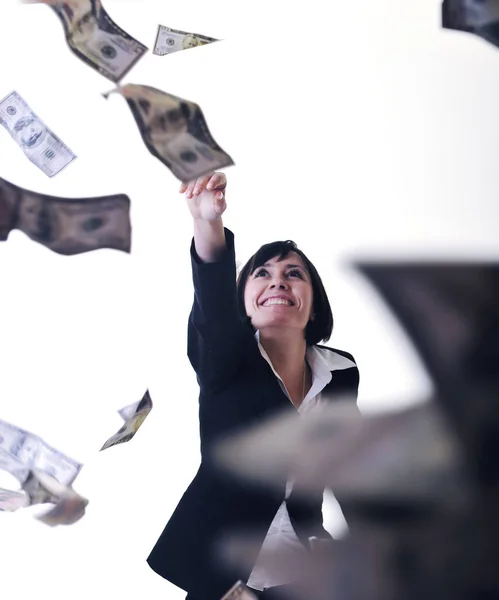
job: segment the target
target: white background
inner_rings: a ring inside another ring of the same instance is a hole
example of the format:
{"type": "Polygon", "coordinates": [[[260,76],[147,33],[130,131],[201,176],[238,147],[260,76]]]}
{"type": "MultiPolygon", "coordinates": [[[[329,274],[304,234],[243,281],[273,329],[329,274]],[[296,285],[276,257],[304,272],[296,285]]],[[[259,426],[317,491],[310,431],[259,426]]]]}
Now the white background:
{"type": "MultiPolygon", "coordinates": [[[[236,233],[237,258],[244,263],[261,244],[278,239],[294,239],[318,267],[330,296],[337,324],[330,345],[353,352],[361,371],[359,406],[364,412],[404,406],[421,400],[431,391],[429,381],[395,320],[351,264],[357,258],[498,256],[497,156],[499,149],[499,51],[471,35],[441,30],[439,0],[372,0],[285,2],[107,0],[104,4],[113,20],[152,50],[158,23],[225,40],[219,43],[163,57],[148,54],[123,81],[151,85],[200,104],[215,139],[237,163],[228,170],[226,225],[236,233]]],[[[0,129],[0,176],[24,188],[59,196],[84,197],[126,192],[132,200],[133,247],[130,255],[107,249],[72,257],[59,256],[15,231],[0,246],[1,297],[0,378],[0,417],[39,434],[62,451],[86,464],[74,487],[90,501],[85,518],[72,527],[51,529],[33,519],[31,511],[0,515],[1,596],[60,598],[180,599],[186,595],[153,573],[144,561],[198,465],[197,384],[186,356],[186,323],[192,300],[189,254],[192,224],[177,182],[165,166],[147,152],[125,100],[115,94],[106,101],[101,95],[115,86],[69,52],[58,17],[45,5],[20,6],[13,0],[3,0],[0,27],[0,98],[16,89],[54,132],[78,155],[78,159],[51,180],[29,162],[4,129],[0,129]],[[122,425],[116,409],[140,399],[148,387],[155,407],[132,442],[98,454],[101,444],[122,425]]],[[[340,512],[331,500],[325,512],[328,526],[335,535],[343,528],[340,512]]]]}

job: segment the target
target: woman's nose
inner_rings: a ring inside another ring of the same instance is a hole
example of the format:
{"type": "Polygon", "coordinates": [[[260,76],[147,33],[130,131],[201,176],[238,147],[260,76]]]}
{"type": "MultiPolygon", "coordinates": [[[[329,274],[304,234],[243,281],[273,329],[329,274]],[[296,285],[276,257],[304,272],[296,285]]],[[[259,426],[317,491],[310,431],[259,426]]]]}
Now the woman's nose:
{"type": "Polygon", "coordinates": [[[287,287],[287,285],[284,280],[280,278],[276,278],[271,282],[270,287],[272,289],[278,288],[281,289],[286,289],[287,287]]]}

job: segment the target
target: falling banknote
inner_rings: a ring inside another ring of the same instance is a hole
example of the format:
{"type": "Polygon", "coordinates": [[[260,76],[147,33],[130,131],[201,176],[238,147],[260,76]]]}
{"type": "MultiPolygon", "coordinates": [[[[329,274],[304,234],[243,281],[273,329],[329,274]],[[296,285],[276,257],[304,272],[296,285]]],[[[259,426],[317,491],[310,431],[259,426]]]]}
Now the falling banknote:
{"type": "Polygon", "coordinates": [[[219,147],[208,130],[203,113],[198,105],[148,86],[129,84],[103,95],[107,98],[112,93],[120,93],[126,100],[138,125],[142,137],[149,151],[168,167],[176,177],[182,181],[190,181],[209,172],[234,164],[230,156],[219,147]]]}
{"type": "Polygon", "coordinates": [[[17,92],[14,91],[0,101],[0,123],[10,134],[28,158],[32,162],[46,174],[52,178],[77,157],[37,116],[17,92]]]}
{"type": "Polygon", "coordinates": [[[341,498],[369,500],[390,498],[395,501],[432,503],[447,499],[452,502],[463,486],[462,463],[458,445],[437,405],[433,402],[401,411],[361,418],[352,402],[335,402],[299,419],[294,415],[279,415],[258,426],[234,435],[219,443],[215,453],[221,464],[236,474],[254,478],[270,485],[279,485],[281,472],[288,472],[293,475],[295,491],[306,495],[329,487],[341,498]]]}
{"type": "Polygon", "coordinates": [[[237,581],[234,585],[220,600],[257,600],[257,598],[242,581],[237,581]]]}
{"type": "Polygon", "coordinates": [[[437,402],[441,406],[460,439],[466,454],[476,473],[486,481],[499,481],[499,463],[496,459],[495,445],[499,437],[499,415],[497,399],[499,395],[499,307],[497,300],[499,293],[499,263],[486,261],[478,262],[468,260],[463,262],[362,263],[357,266],[373,285],[393,311],[410,336],[435,385],[437,402]]]}
{"type": "Polygon", "coordinates": [[[125,423],[118,431],[105,442],[101,449],[101,451],[115,445],[130,441],[134,436],[151,410],[153,405],[148,391],[146,391],[143,397],[140,401],[127,406],[118,411],[125,423]]]}
{"type": "Polygon", "coordinates": [[[107,248],[130,252],[131,243],[130,199],[124,194],[83,199],[70,199],[48,196],[20,188],[0,178],[0,241],[6,241],[10,232],[14,229],[20,230],[33,240],[60,254],[73,255],[103,248],[107,248]]]}
{"type": "Polygon", "coordinates": [[[450,29],[472,33],[498,47],[499,47],[499,0],[445,0],[442,4],[442,26],[447,29],[450,29]]]}
{"type": "Polygon", "coordinates": [[[159,24],[155,45],[153,50],[153,54],[161,56],[188,49],[208,44],[220,40],[199,34],[191,33],[173,29],[159,24]]]}
{"type": "Polygon", "coordinates": [[[45,472],[62,484],[67,485],[71,484],[80,472],[82,464],[67,456],[49,445],[38,436],[0,419],[0,469],[8,471],[22,483],[27,477],[30,469],[38,469],[45,472]]]}
{"type": "Polygon", "coordinates": [[[72,51],[83,61],[107,78],[114,82],[119,82],[147,51],[147,47],[142,44],[120,28],[110,17],[102,6],[100,0],[74,0],[56,1],[38,0],[38,2],[49,5],[56,13],[62,22],[65,32],[67,42],[72,51]]]}
{"type": "Polygon", "coordinates": [[[84,515],[88,500],[82,497],[69,486],[62,484],[42,470],[32,469],[23,485],[23,489],[29,497],[29,505],[42,504],[48,503],[55,504],[54,508],[42,515],[37,516],[37,519],[50,526],[63,525],[70,525],[76,522],[84,515]]]}
{"type": "Polygon", "coordinates": [[[49,520],[48,524],[70,523],[81,511],[83,499],[69,488],[80,472],[82,465],[49,445],[38,436],[0,419],[0,468],[14,476],[22,485],[22,490],[14,490],[0,489],[0,511],[7,511],[11,512],[30,505],[51,502],[57,505],[51,512],[39,518],[49,520]],[[43,481],[49,481],[49,486],[44,485],[43,481]]]}

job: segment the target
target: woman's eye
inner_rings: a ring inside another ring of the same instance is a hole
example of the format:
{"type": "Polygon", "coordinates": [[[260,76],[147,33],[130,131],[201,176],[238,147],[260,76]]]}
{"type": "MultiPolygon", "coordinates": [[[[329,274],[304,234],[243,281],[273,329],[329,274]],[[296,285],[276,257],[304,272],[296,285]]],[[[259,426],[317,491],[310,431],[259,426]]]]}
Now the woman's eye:
{"type": "Polygon", "coordinates": [[[300,271],[296,269],[289,271],[288,274],[290,277],[291,275],[298,276],[300,278],[302,278],[302,275],[300,271]]]}
{"type": "Polygon", "coordinates": [[[261,269],[257,271],[254,276],[257,277],[258,277],[263,274],[268,274],[268,271],[265,269],[261,269]]]}

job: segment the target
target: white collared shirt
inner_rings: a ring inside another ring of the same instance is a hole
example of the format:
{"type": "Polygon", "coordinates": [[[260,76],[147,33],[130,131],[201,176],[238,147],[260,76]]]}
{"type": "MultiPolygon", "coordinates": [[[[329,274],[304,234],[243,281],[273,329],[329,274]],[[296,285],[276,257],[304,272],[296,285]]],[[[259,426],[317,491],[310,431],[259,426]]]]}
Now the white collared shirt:
{"type": "MultiPolygon", "coordinates": [[[[287,482],[285,499],[280,506],[268,530],[259,555],[246,585],[256,590],[262,591],[267,588],[290,583],[289,574],[275,572],[275,569],[270,569],[266,567],[265,555],[270,554],[294,552],[295,553],[306,552],[292,525],[286,505],[286,499],[290,496],[293,485],[292,481],[287,482]]],[[[298,409],[299,415],[312,410],[322,402],[322,391],[332,379],[331,371],[345,369],[355,366],[355,362],[332,351],[308,345],[306,353],[306,358],[312,373],[312,385],[298,409]]],[[[273,367],[269,357],[259,340],[259,331],[255,335],[260,352],[270,365],[279,382],[284,393],[290,398],[282,380],[273,367]]]]}

